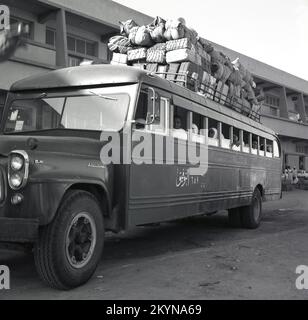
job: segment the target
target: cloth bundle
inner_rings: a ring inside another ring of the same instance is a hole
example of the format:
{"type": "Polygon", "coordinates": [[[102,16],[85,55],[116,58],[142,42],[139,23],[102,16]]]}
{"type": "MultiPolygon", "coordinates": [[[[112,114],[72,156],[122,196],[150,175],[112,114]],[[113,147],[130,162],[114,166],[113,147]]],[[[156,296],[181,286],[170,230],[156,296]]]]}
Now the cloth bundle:
{"type": "Polygon", "coordinates": [[[132,47],[130,42],[128,38],[124,36],[115,36],[111,38],[110,39],[108,45],[109,50],[113,52],[124,54],[126,54],[132,47]]]}
{"type": "Polygon", "coordinates": [[[140,46],[145,47],[150,47],[153,43],[153,41],[151,37],[149,29],[148,30],[146,26],[142,26],[140,27],[136,27],[132,28],[129,34],[129,39],[132,45],[140,46]]]}
{"type": "Polygon", "coordinates": [[[156,17],[153,22],[149,25],[148,26],[148,30],[150,31],[150,35],[152,39],[155,43],[159,43],[164,42],[164,34],[166,30],[165,27],[166,21],[160,17],[156,17]]]}

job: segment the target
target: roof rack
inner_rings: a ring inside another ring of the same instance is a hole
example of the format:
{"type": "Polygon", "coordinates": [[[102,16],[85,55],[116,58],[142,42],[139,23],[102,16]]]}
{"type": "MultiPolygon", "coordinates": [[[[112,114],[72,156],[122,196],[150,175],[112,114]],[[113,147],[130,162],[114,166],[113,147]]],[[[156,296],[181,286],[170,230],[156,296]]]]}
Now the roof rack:
{"type": "Polygon", "coordinates": [[[149,73],[154,74],[161,77],[166,79],[180,86],[182,86],[201,95],[205,97],[221,104],[251,119],[260,123],[260,117],[261,105],[248,106],[244,104],[242,99],[235,96],[231,97],[218,90],[218,82],[213,85],[209,83],[201,83],[194,74],[192,76],[186,73],[159,72],[149,73]]]}

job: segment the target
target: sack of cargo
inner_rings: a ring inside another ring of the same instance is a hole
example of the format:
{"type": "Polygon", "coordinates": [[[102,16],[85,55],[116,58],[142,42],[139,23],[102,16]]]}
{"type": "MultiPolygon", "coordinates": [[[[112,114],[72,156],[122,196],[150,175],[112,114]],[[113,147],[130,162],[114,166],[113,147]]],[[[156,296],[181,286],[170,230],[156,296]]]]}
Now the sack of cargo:
{"type": "Polygon", "coordinates": [[[135,39],[136,37],[136,35],[139,29],[138,25],[137,27],[133,27],[130,31],[128,37],[129,40],[132,45],[136,45],[135,39]]]}
{"type": "Polygon", "coordinates": [[[187,49],[178,49],[180,50],[176,50],[167,52],[166,57],[167,64],[168,63],[179,62],[192,62],[197,64],[201,64],[201,58],[199,55],[199,60],[197,55],[194,51],[187,49]]]}
{"type": "Polygon", "coordinates": [[[185,20],[182,18],[178,18],[180,19],[172,20],[168,20],[165,25],[166,30],[164,34],[164,38],[168,41],[171,40],[175,40],[180,39],[185,37],[185,20]]]}
{"type": "Polygon", "coordinates": [[[164,41],[165,26],[166,22],[166,21],[160,17],[156,17],[154,21],[149,25],[147,27],[150,32],[150,35],[153,41],[157,43],[160,43],[164,41]]]}
{"type": "Polygon", "coordinates": [[[227,66],[220,63],[212,63],[211,68],[212,73],[214,77],[218,80],[222,81],[224,83],[228,80],[232,72],[232,70],[227,66]]]}
{"type": "Polygon", "coordinates": [[[201,65],[203,70],[206,71],[206,72],[211,74],[211,64],[210,60],[207,59],[201,56],[201,65]]]}
{"type": "Polygon", "coordinates": [[[255,104],[258,104],[258,100],[256,98],[255,93],[252,87],[249,83],[246,83],[244,87],[242,88],[246,91],[247,95],[247,100],[250,101],[255,104]]]}
{"type": "Polygon", "coordinates": [[[111,38],[110,39],[108,45],[109,50],[115,52],[123,54],[127,53],[127,51],[131,48],[131,44],[128,38],[123,36],[115,36],[111,38]]]}
{"type": "Polygon", "coordinates": [[[166,46],[166,51],[172,51],[182,49],[192,49],[192,43],[190,39],[188,38],[182,38],[184,39],[173,40],[167,41],[166,46]]]}
{"type": "Polygon", "coordinates": [[[197,45],[198,39],[198,34],[194,29],[186,27],[185,25],[184,27],[184,37],[190,39],[190,42],[191,40],[192,44],[197,45]]]}
{"type": "Polygon", "coordinates": [[[148,50],[147,52],[147,56],[146,61],[149,63],[157,63],[164,64],[166,61],[166,52],[162,50],[148,50]]]}
{"type": "Polygon", "coordinates": [[[238,64],[238,68],[242,76],[243,80],[244,81],[249,84],[249,85],[254,86],[254,81],[251,73],[240,63],[238,64]]]}
{"type": "Polygon", "coordinates": [[[138,48],[140,49],[135,49],[128,51],[128,61],[132,61],[145,60],[147,56],[147,49],[145,48],[138,48]]]}
{"type": "Polygon", "coordinates": [[[113,52],[115,53],[113,53],[113,57],[111,63],[112,64],[122,64],[126,65],[128,61],[128,59],[127,54],[122,54],[113,52]]]}
{"type": "Polygon", "coordinates": [[[214,49],[213,50],[209,52],[209,54],[211,57],[211,62],[213,63],[217,63],[226,64],[228,60],[228,58],[221,52],[214,49]]]}
{"type": "Polygon", "coordinates": [[[201,45],[202,46],[204,51],[207,53],[208,53],[214,50],[213,45],[208,41],[202,38],[199,38],[198,41],[201,45]]]}
{"type": "Polygon", "coordinates": [[[132,28],[136,27],[140,27],[139,26],[134,20],[131,19],[124,22],[119,22],[120,26],[120,34],[124,36],[128,37],[132,28]]]}
{"type": "Polygon", "coordinates": [[[243,82],[242,76],[239,70],[233,69],[231,75],[230,73],[229,82],[231,83],[235,86],[242,86],[246,83],[243,82]]]}
{"type": "Polygon", "coordinates": [[[132,43],[135,45],[142,47],[150,47],[153,43],[150,33],[150,31],[145,27],[147,26],[141,26],[143,27],[139,27],[136,32],[134,31],[135,36],[131,39],[132,43]]]}

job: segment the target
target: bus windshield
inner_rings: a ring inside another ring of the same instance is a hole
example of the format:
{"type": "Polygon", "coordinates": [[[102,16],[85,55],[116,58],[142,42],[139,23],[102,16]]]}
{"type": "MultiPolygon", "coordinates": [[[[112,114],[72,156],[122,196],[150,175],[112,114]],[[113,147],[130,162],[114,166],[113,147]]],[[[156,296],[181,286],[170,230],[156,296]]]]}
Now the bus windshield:
{"type": "Polygon", "coordinates": [[[91,130],[96,131],[117,131],[121,130],[126,119],[130,98],[129,93],[118,88],[118,92],[112,88],[100,88],[98,89],[82,90],[73,94],[48,96],[45,92],[38,96],[40,97],[22,98],[22,97],[12,101],[8,111],[5,126],[5,133],[18,133],[57,129],[91,130]]]}

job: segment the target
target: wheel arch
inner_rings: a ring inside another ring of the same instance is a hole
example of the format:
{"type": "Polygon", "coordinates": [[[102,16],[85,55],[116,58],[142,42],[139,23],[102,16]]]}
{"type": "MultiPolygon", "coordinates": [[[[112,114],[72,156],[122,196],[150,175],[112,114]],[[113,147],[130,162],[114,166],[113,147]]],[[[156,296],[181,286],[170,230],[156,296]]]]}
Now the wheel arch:
{"type": "Polygon", "coordinates": [[[67,193],[68,192],[74,190],[80,190],[88,192],[92,194],[97,200],[102,210],[104,217],[109,218],[111,217],[112,211],[112,204],[111,199],[109,193],[105,185],[94,183],[84,182],[82,183],[77,183],[73,184],[67,188],[62,198],[63,199],[67,193]]]}
{"type": "Polygon", "coordinates": [[[255,189],[255,190],[259,190],[259,191],[261,195],[262,200],[264,200],[265,195],[265,191],[263,186],[260,184],[258,184],[255,189]]]}

